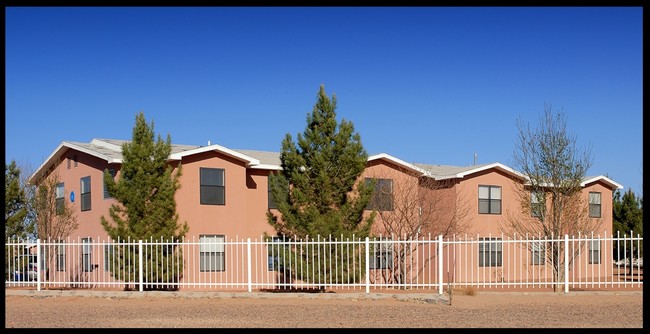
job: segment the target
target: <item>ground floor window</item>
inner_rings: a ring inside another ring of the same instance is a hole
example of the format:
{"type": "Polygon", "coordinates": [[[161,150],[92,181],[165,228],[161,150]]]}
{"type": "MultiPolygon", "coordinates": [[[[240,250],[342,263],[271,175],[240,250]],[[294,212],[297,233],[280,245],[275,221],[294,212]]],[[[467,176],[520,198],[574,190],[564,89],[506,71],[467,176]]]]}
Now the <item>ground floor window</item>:
{"type": "Polygon", "coordinates": [[[206,272],[225,271],[225,236],[221,235],[201,235],[199,239],[200,247],[199,245],[200,268],[200,272],[206,272]]]}
{"type": "Polygon", "coordinates": [[[479,262],[479,267],[487,267],[502,266],[502,243],[501,238],[479,238],[478,250],[479,262]]]}

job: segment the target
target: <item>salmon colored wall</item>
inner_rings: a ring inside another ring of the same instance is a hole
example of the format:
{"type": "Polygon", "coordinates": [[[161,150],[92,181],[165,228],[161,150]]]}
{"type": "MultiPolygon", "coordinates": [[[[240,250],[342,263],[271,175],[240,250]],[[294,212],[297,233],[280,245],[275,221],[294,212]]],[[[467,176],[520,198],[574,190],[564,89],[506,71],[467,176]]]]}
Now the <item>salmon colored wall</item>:
{"type": "MultiPolygon", "coordinates": [[[[104,240],[108,235],[100,224],[100,217],[103,215],[108,218],[108,210],[111,204],[115,203],[115,199],[104,199],[103,190],[103,170],[109,167],[108,163],[104,160],[79,152],[73,150],[69,150],[63,154],[61,162],[56,166],[55,170],[61,182],[64,182],[64,199],[75,211],[79,228],[71,235],[71,238],[78,238],[90,237],[94,239],[100,238],[104,240]],[[85,211],[80,211],[81,195],[81,178],[90,176],[91,180],[91,210],[85,211]],[[77,159],[77,167],[73,161],[71,161],[69,170],[67,166],[67,158],[71,159],[76,155],[77,159]],[[71,192],[74,192],[74,202],[70,201],[71,192]]],[[[53,174],[49,174],[48,177],[53,177],[53,174]]],[[[110,168],[118,168],[111,165],[110,168]]]]}
{"type": "Polygon", "coordinates": [[[197,241],[199,235],[210,234],[226,235],[227,238],[244,237],[258,238],[264,231],[274,235],[265,215],[268,208],[268,191],[265,171],[252,171],[248,172],[244,162],[216,152],[211,151],[182,158],[182,185],[176,194],[179,222],[187,221],[190,227],[187,237],[191,240],[193,236],[197,241]],[[200,171],[201,167],[210,168],[220,168],[225,170],[225,205],[200,205],[200,171]]]}
{"type": "MultiPolygon", "coordinates": [[[[224,235],[229,239],[257,239],[265,232],[272,236],[276,234],[265,218],[268,207],[268,170],[246,168],[245,162],[217,152],[212,151],[185,157],[182,162],[181,188],[176,192],[177,211],[179,215],[179,223],[186,221],[190,227],[187,237],[198,241],[199,235],[208,234],[224,235]],[[199,172],[200,167],[225,169],[226,205],[200,205],[199,172]]],[[[465,201],[469,204],[467,220],[471,221],[473,228],[470,237],[476,237],[477,233],[497,237],[501,235],[499,225],[505,218],[506,213],[516,211],[518,206],[515,189],[518,180],[502,170],[492,169],[454,181],[454,186],[439,191],[448,202],[465,201]],[[478,185],[496,185],[502,187],[502,214],[478,214],[478,185]]],[[[119,170],[116,178],[120,177],[119,166],[110,166],[104,160],[73,150],[63,152],[63,160],[54,168],[65,185],[65,200],[70,203],[70,193],[74,190],[75,200],[71,205],[76,210],[79,227],[71,237],[87,237],[103,239],[108,236],[99,222],[102,215],[111,220],[108,216],[109,207],[116,200],[103,198],[103,170],[109,167],[119,170]],[[92,210],[80,212],[80,178],[91,176],[92,210]],[[67,158],[77,155],[77,167],[73,161],[67,169],[67,158]]],[[[415,174],[387,160],[375,160],[370,162],[361,177],[392,178],[395,190],[401,185],[417,180],[415,174]]],[[[482,275],[494,276],[496,280],[517,278],[523,272],[538,269],[533,266],[513,268],[518,254],[506,256],[506,247],[504,246],[504,268],[512,268],[504,272],[503,268],[485,267],[473,272],[473,277],[456,277],[456,281],[473,279],[482,275]]],[[[612,190],[603,182],[594,182],[586,187],[583,192],[585,204],[588,205],[588,192],[593,191],[602,193],[602,232],[612,233],[612,190]]],[[[602,249],[603,265],[611,267],[611,256],[607,256],[610,249],[602,249]]],[[[375,234],[382,232],[381,221],[378,216],[373,226],[375,234]]],[[[232,272],[236,262],[226,259],[226,273],[232,272]]],[[[454,268],[448,261],[444,268],[446,281],[448,272],[454,268]]],[[[441,255],[448,260],[451,248],[446,248],[441,255]]],[[[436,249],[427,250],[427,257],[435,256],[436,249]]],[[[477,250],[471,250],[470,259],[477,257],[477,250]]],[[[418,188],[422,196],[431,190],[418,188]]],[[[593,266],[581,264],[582,271],[593,266]]],[[[246,271],[238,270],[236,275],[245,275],[246,271]]],[[[266,266],[265,259],[261,259],[260,266],[266,266]]],[[[460,269],[461,263],[456,263],[456,267],[460,269]]],[[[229,252],[226,256],[235,256],[229,252]]],[[[177,161],[171,165],[178,166],[177,161]]]]}
{"type": "MultiPolygon", "coordinates": [[[[412,209],[412,206],[404,203],[405,198],[396,195],[395,191],[402,189],[413,191],[415,186],[415,195],[417,195],[418,189],[417,190],[418,184],[417,177],[411,172],[392,163],[385,160],[373,160],[368,163],[366,168],[360,177],[360,180],[364,180],[366,177],[371,178],[393,179],[393,192],[394,208],[407,208],[412,209]]],[[[378,234],[386,235],[386,229],[381,217],[378,213],[375,217],[372,230],[373,234],[380,235],[378,234]]],[[[367,210],[364,214],[364,217],[368,217],[372,211],[367,210]]]]}
{"type": "Polygon", "coordinates": [[[601,218],[592,218],[592,219],[601,221],[601,228],[599,231],[595,231],[594,236],[601,232],[601,236],[605,235],[609,236],[613,230],[613,191],[603,183],[598,181],[590,184],[583,188],[583,198],[585,205],[589,206],[588,197],[590,192],[601,192],[601,218]]]}
{"type": "MultiPolygon", "coordinates": [[[[210,151],[182,158],[182,166],[181,187],[176,192],[177,211],[179,215],[179,222],[187,221],[190,227],[187,237],[192,238],[204,234],[214,234],[225,235],[229,238],[258,238],[263,234],[276,235],[274,229],[267,223],[266,214],[268,210],[268,170],[246,168],[245,162],[214,151],[210,151]],[[226,205],[201,205],[199,195],[199,170],[202,167],[225,169],[226,205]]],[[[65,201],[70,202],[70,192],[75,191],[75,202],[71,204],[76,211],[79,228],[71,237],[108,237],[100,223],[100,218],[103,214],[109,221],[108,209],[116,200],[103,198],[103,170],[108,167],[116,169],[119,178],[119,165],[108,165],[107,161],[73,150],[67,150],[56,169],[65,185],[65,201]],[[80,178],[91,175],[92,210],[80,212],[80,178]],[[66,158],[77,155],[77,166],[72,162],[69,170],[66,158]]],[[[507,173],[497,169],[476,173],[460,180],[454,186],[435,192],[444,193],[443,197],[452,202],[465,200],[469,206],[467,219],[474,228],[467,234],[500,235],[499,223],[506,218],[506,213],[516,211],[518,205],[515,190],[517,180],[507,173]],[[496,185],[502,187],[502,214],[478,214],[478,185],[496,185]]],[[[416,180],[414,172],[403,168],[389,161],[381,159],[370,161],[361,178],[367,177],[390,178],[394,180],[394,189],[416,180]]],[[[585,203],[588,203],[588,192],[593,191],[602,193],[602,232],[612,233],[612,191],[603,182],[595,182],[585,187],[583,194],[585,203]]],[[[381,218],[377,215],[372,232],[379,233],[383,232],[381,218]]],[[[420,193],[424,198],[430,190],[419,188],[420,193]]],[[[371,211],[366,211],[365,216],[369,215],[371,211]]]]}
{"type": "Polygon", "coordinates": [[[502,234],[499,225],[506,217],[506,213],[518,211],[518,203],[515,191],[515,186],[517,181],[505,172],[495,169],[479,172],[462,179],[457,187],[459,196],[462,196],[469,204],[469,215],[467,218],[473,222],[473,234],[489,235],[496,236],[502,234]],[[478,189],[479,185],[483,185],[500,186],[502,193],[501,202],[502,200],[501,214],[479,214],[478,207],[478,189]]]}

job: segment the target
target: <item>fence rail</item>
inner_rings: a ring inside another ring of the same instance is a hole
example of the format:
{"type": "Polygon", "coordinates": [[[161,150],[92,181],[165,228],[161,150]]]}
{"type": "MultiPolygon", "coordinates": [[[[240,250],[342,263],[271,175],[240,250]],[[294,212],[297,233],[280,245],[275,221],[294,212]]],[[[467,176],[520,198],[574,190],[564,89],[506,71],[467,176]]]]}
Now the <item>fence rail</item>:
{"type": "Polygon", "coordinates": [[[380,290],[389,289],[415,290],[422,289],[437,290],[441,295],[446,287],[469,286],[484,288],[555,288],[567,292],[571,289],[643,287],[643,239],[640,235],[602,236],[592,235],[552,238],[490,236],[419,237],[411,239],[387,238],[309,238],[298,240],[261,237],[257,239],[228,239],[224,236],[206,236],[190,240],[106,240],[87,238],[72,240],[30,240],[8,239],[5,246],[5,286],[59,289],[117,288],[128,290],[155,290],[206,289],[211,290],[320,289],[380,290]]]}

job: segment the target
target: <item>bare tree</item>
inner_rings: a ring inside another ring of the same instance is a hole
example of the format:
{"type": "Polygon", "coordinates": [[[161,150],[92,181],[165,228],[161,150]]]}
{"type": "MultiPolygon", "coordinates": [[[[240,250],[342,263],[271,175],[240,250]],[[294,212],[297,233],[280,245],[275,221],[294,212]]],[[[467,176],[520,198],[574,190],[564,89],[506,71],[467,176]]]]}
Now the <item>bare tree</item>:
{"type": "MultiPolygon", "coordinates": [[[[71,204],[65,200],[65,194],[62,189],[57,186],[61,183],[58,173],[54,172],[46,178],[39,184],[35,193],[34,202],[34,207],[36,218],[37,238],[51,240],[44,249],[45,262],[48,264],[47,269],[56,264],[53,262],[56,258],[57,246],[54,242],[61,241],[70,236],[73,231],[77,229],[79,225],[74,211],[71,204]]],[[[49,270],[45,270],[45,278],[47,281],[49,274],[49,270]]]]}
{"type": "MultiPolygon", "coordinates": [[[[588,205],[585,205],[582,192],[583,188],[582,183],[588,170],[591,166],[593,159],[590,148],[578,148],[576,136],[566,132],[566,118],[562,111],[554,112],[550,104],[545,104],[544,113],[540,119],[538,128],[532,129],[520,119],[517,120],[518,134],[512,166],[526,176],[526,182],[515,184],[515,193],[519,204],[518,209],[513,212],[506,212],[506,217],[500,226],[504,234],[514,237],[528,236],[543,239],[557,239],[565,234],[574,235],[586,235],[596,231],[602,222],[598,219],[589,218],[588,205]]],[[[544,260],[553,266],[554,273],[558,282],[562,281],[563,270],[559,270],[564,266],[563,242],[544,243],[544,260]]],[[[576,257],[583,245],[579,245],[571,250],[570,263],[576,257]]],[[[530,247],[540,247],[540,243],[529,243],[530,247]]]]}
{"type": "MultiPolygon", "coordinates": [[[[375,185],[370,205],[377,213],[375,224],[391,239],[415,240],[424,235],[448,237],[452,235],[465,233],[470,230],[471,222],[468,218],[470,207],[468,200],[457,196],[453,188],[455,181],[451,179],[443,180],[436,180],[404,167],[393,168],[370,176],[375,185]]],[[[390,268],[381,272],[384,280],[390,280],[397,283],[402,283],[408,281],[413,269],[411,265],[412,255],[418,253],[418,245],[413,243],[394,243],[390,253],[393,257],[390,268]]]]}

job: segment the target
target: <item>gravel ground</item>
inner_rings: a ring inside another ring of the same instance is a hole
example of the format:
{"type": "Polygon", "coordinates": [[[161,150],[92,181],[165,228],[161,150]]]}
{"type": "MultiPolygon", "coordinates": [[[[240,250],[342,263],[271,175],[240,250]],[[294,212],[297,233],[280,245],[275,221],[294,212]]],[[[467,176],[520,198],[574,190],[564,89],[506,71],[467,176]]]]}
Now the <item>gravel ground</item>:
{"type": "Polygon", "coordinates": [[[447,295],[430,294],[352,293],[282,293],[244,292],[226,293],[204,292],[160,292],[42,291],[5,289],[5,328],[418,328],[643,328],[643,291],[585,292],[554,293],[550,292],[479,292],[473,296],[454,294],[450,302],[447,295]]]}

